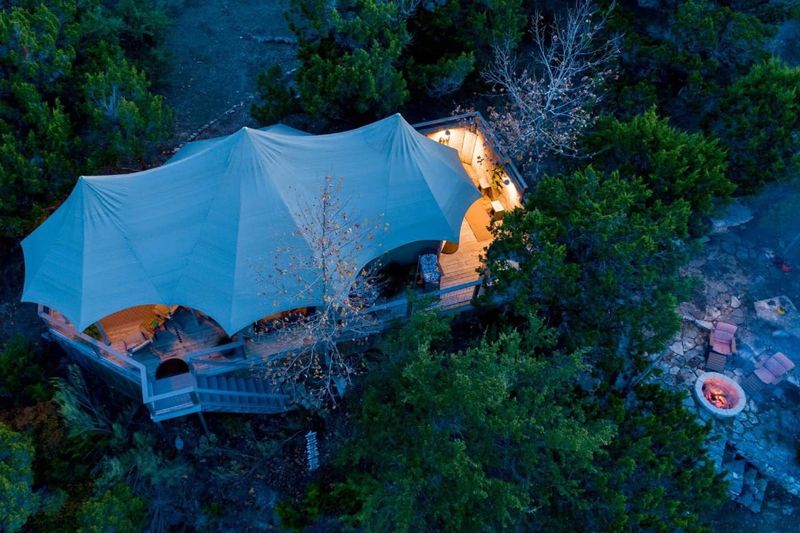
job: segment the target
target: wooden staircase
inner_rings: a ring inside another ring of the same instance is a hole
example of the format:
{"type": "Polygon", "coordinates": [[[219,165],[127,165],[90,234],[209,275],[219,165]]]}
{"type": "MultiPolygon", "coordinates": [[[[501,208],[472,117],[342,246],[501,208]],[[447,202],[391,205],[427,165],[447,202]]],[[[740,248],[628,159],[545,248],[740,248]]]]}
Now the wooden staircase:
{"type": "MultiPolygon", "coordinates": [[[[286,395],[274,392],[270,383],[263,379],[226,376],[209,376],[201,375],[194,377],[187,374],[169,379],[176,381],[163,384],[175,391],[184,391],[186,383],[180,383],[190,379],[191,391],[183,392],[170,397],[157,400],[152,403],[151,418],[157,422],[199,412],[219,412],[273,414],[282,413],[292,408],[286,395]]],[[[164,386],[156,386],[156,394],[163,390],[164,386]]]]}

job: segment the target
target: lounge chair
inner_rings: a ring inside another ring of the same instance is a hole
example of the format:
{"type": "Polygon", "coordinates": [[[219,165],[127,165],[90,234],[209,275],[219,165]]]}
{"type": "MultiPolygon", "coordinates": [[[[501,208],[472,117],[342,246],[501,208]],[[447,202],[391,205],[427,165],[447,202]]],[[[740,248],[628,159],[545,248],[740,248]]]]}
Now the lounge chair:
{"type": "Polygon", "coordinates": [[[727,356],[736,353],[735,333],[738,328],[735,325],[723,322],[715,322],[709,340],[711,350],[719,354],[727,356]]]}
{"type": "Polygon", "coordinates": [[[784,354],[779,352],[768,358],[749,375],[746,377],[742,384],[743,389],[749,396],[758,392],[768,385],[774,385],[780,382],[796,365],[784,354]]]}
{"type": "Polygon", "coordinates": [[[711,371],[722,372],[727,362],[728,357],[736,352],[735,333],[738,328],[734,325],[722,322],[715,322],[709,337],[709,350],[706,363],[706,369],[711,371]]]}

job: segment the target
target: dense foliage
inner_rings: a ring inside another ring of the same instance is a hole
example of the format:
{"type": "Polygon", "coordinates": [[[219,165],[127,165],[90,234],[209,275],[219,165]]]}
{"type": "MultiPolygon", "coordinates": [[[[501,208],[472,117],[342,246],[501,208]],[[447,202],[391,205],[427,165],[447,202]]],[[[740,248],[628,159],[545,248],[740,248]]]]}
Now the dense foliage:
{"type": "Polygon", "coordinates": [[[358,123],[384,116],[396,110],[412,97],[440,97],[458,91],[470,76],[490,59],[493,44],[503,41],[515,46],[520,42],[526,23],[526,6],[519,0],[482,0],[478,1],[440,0],[430,2],[406,1],[349,0],[333,3],[317,0],[293,0],[289,15],[290,27],[298,39],[298,54],[301,64],[292,84],[282,79],[277,66],[272,66],[259,80],[260,103],[253,106],[252,114],[260,120],[271,122],[294,110],[295,96],[301,110],[311,116],[324,118],[340,123],[358,123]]]}
{"type": "Polygon", "coordinates": [[[0,395],[0,407],[17,406],[26,405],[35,401],[44,401],[50,398],[50,388],[47,380],[48,376],[41,363],[42,355],[41,350],[33,345],[22,335],[17,334],[7,341],[0,351],[0,395]]]}
{"type": "Polygon", "coordinates": [[[538,322],[531,323],[524,340],[517,332],[502,336],[494,342],[482,342],[460,354],[432,350],[429,335],[431,316],[420,316],[390,348],[393,360],[369,376],[356,416],[358,421],[352,440],[338,455],[347,478],[333,487],[333,496],[351,504],[353,511],[346,519],[370,531],[446,530],[475,531],[513,529],[528,522],[534,510],[556,507],[561,499],[579,498],[582,490],[580,479],[593,469],[592,458],[611,438],[610,427],[601,420],[587,420],[569,393],[580,366],[578,357],[564,356],[548,360],[534,353],[551,348],[548,334],[538,322]],[[541,482],[547,479],[548,490],[541,490],[541,482]]]}
{"type": "Polygon", "coordinates": [[[623,354],[634,361],[637,355],[658,350],[678,329],[678,318],[675,312],[678,297],[685,295],[685,281],[678,276],[678,268],[685,261],[687,251],[682,240],[686,235],[689,206],[683,199],[666,205],[637,177],[622,178],[618,171],[605,176],[590,167],[564,176],[544,178],[526,197],[525,208],[508,213],[501,226],[494,227],[495,239],[488,251],[486,266],[492,277],[492,284],[485,300],[489,306],[499,301],[515,316],[523,318],[534,312],[542,313],[548,323],[557,329],[567,345],[573,348],[589,347],[602,355],[596,363],[617,368],[619,360],[607,354],[623,354]]]}
{"type": "Polygon", "coordinates": [[[100,496],[87,500],[81,507],[79,514],[79,524],[78,533],[104,533],[108,532],[123,533],[137,533],[142,531],[147,513],[147,503],[133,495],[128,486],[120,484],[109,489],[100,496]]]}
{"type": "Polygon", "coordinates": [[[19,530],[24,525],[28,518],[38,507],[38,497],[32,490],[33,479],[32,470],[32,465],[34,450],[29,438],[22,434],[11,431],[8,427],[0,422],[0,529],[11,532],[19,530]]]}
{"type": "Polygon", "coordinates": [[[657,385],[640,385],[626,396],[597,394],[597,403],[589,407],[589,417],[607,417],[616,427],[615,439],[606,447],[595,463],[597,474],[588,480],[586,493],[576,514],[570,518],[575,530],[594,531],[710,531],[703,518],[727,499],[727,484],[704,451],[709,429],[698,424],[695,415],[682,405],[680,396],[657,385]]]}
{"type": "Polygon", "coordinates": [[[385,115],[404,103],[408,97],[407,85],[401,71],[400,57],[410,38],[395,3],[372,0],[351,0],[339,3],[332,3],[319,0],[296,0],[293,5],[294,15],[290,26],[299,39],[298,56],[304,65],[297,74],[297,89],[304,110],[312,115],[322,115],[333,119],[344,120],[350,116],[365,117],[385,115]]]}
{"type": "Polygon", "coordinates": [[[0,11],[0,120],[0,237],[19,237],[55,202],[59,200],[78,174],[96,172],[115,165],[134,163],[140,167],[153,143],[163,140],[170,130],[171,116],[161,97],[152,94],[142,66],[153,66],[154,54],[163,29],[156,9],[154,17],[142,16],[141,4],[130,1],[107,4],[100,1],[59,0],[54,2],[16,2],[0,11]]]}
{"type": "Polygon", "coordinates": [[[800,157],[800,67],[790,68],[775,58],[756,65],[745,75],[735,81],[726,91],[720,104],[719,117],[714,129],[728,149],[731,178],[746,192],[751,192],[765,183],[790,177],[797,170],[800,157]]]}
{"type": "Polygon", "coordinates": [[[656,8],[640,9],[636,1],[623,1],[624,8],[615,11],[613,31],[624,32],[622,61],[621,82],[617,84],[618,102],[614,109],[622,114],[643,112],[653,104],[666,111],[682,127],[698,127],[718,105],[722,90],[738,76],[745,73],[753,62],[760,60],[766,56],[764,46],[772,30],[755,17],[732,9],[711,0],[683,0],[656,2],[656,8]]]}
{"type": "Polygon", "coordinates": [[[708,216],[716,206],[715,201],[725,201],[735,189],[727,177],[726,153],[718,141],[708,138],[700,133],[688,133],[674,128],[664,119],[658,117],[653,108],[642,114],[625,121],[608,118],[601,121],[586,141],[586,149],[591,155],[593,165],[608,172],[618,171],[621,176],[641,178],[644,183],[652,192],[648,205],[655,201],[661,202],[667,207],[678,201],[685,201],[691,209],[690,225],[697,231],[702,228],[702,217],[708,216]]]}
{"type": "Polygon", "coordinates": [[[563,355],[554,351],[555,336],[538,319],[531,319],[522,331],[501,333],[493,342],[482,338],[464,352],[452,352],[447,323],[431,315],[419,315],[384,343],[384,351],[392,357],[371,370],[358,397],[352,434],[338,450],[336,462],[302,499],[279,510],[285,526],[302,529],[327,515],[337,516],[348,526],[367,531],[451,530],[468,531],[555,531],[704,530],[701,515],[723,501],[725,486],[702,450],[707,433],[681,405],[679,397],[656,386],[643,386],[623,396],[577,385],[588,370],[577,355],[563,355]]]}

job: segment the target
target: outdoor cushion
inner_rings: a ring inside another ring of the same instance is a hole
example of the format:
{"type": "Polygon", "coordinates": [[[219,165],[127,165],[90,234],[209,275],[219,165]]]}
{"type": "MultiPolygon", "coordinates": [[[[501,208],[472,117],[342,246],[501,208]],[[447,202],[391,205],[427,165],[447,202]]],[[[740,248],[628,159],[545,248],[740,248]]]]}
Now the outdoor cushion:
{"type": "Polygon", "coordinates": [[[781,352],[778,352],[770,358],[778,362],[785,368],[786,372],[790,371],[796,366],[786,355],[781,352]]]}
{"type": "Polygon", "coordinates": [[[770,357],[764,364],[764,368],[770,371],[774,376],[779,377],[786,373],[787,369],[778,361],[770,357]]]}
{"type": "Polygon", "coordinates": [[[734,337],[737,326],[723,322],[719,322],[715,324],[710,336],[710,343],[713,350],[719,353],[727,355],[732,354],[735,350],[734,337]]]}
{"type": "Polygon", "coordinates": [[[776,376],[765,367],[758,367],[753,373],[765,384],[773,384],[777,380],[776,376]]]}

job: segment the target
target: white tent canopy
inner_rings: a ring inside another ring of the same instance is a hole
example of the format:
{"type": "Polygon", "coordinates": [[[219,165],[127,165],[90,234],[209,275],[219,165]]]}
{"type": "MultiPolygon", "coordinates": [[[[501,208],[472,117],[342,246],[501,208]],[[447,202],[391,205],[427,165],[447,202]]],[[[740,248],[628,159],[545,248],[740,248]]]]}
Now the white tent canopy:
{"type": "Polygon", "coordinates": [[[81,177],[65,203],[23,242],[26,267],[23,300],[54,308],[82,329],[110,314],[132,306],[149,304],[186,305],[209,315],[231,334],[263,316],[298,307],[319,305],[319,295],[284,289],[271,292],[262,282],[275,273],[276,261],[290,249],[297,255],[313,253],[297,231],[297,214],[318,198],[326,175],[342,179],[341,192],[351,218],[387,224],[388,229],[366,245],[361,258],[364,264],[397,247],[419,241],[438,240],[458,241],[462,220],[468,207],[479,197],[453,149],[426,138],[411,127],[399,114],[355,130],[316,137],[284,126],[255,130],[244,128],[229,136],[188,144],[164,166],[131,174],[81,177]]]}

